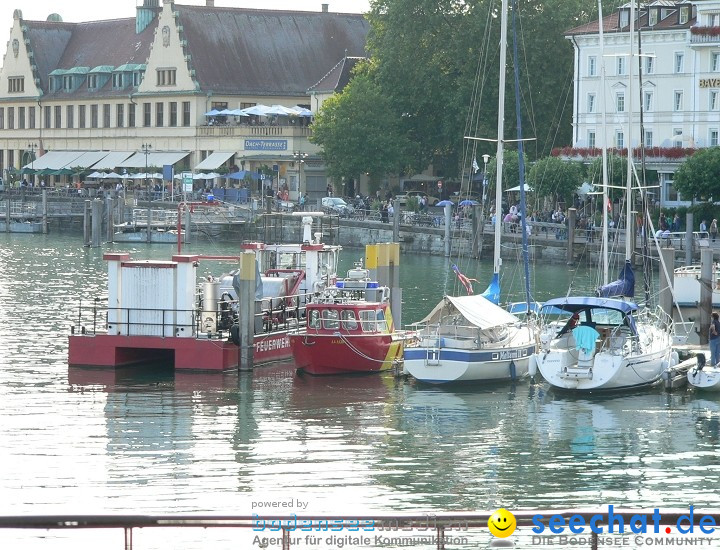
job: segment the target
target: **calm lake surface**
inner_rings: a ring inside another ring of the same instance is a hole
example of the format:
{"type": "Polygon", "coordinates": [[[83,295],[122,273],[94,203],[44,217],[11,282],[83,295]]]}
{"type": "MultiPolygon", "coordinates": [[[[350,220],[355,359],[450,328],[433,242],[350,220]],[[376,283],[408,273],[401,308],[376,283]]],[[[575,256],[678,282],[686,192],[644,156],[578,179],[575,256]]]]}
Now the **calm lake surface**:
{"type": "MultiPolygon", "coordinates": [[[[296,375],[290,366],[259,367],[253,375],[176,373],[151,366],[123,370],[67,369],[67,335],[78,303],[106,293],[105,251],[130,251],[133,258],[169,258],[172,246],[116,244],[98,249],[83,249],[79,234],[0,235],[0,514],[127,513],[211,513],[244,515],[299,512],[348,515],[374,511],[441,511],[585,507],[696,508],[720,507],[720,404],[717,397],[685,391],[669,394],[657,389],[640,393],[579,397],[553,393],[543,381],[450,391],[426,387],[389,376],[315,378],[296,375]],[[293,501],[292,508],[266,507],[272,503],[293,501]]],[[[403,256],[404,322],[418,321],[452,285],[447,258],[403,256]]],[[[135,535],[136,548],[252,548],[250,533],[219,533],[196,530],[144,530],[135,535]]],[[[0,545],[5,548],[122,546],[122,532],[47,533],[0,531],[0,545]]],[[[564,294],[571,281],[590,289],[595,283],[589,274],[559,265],[537,265],[532,268],[537,300],[564,294]]],[[[187,252],[232,253],[236,246],[208,243],[187,247],[187,252]]],[[[490,260],[464,271],[486,284],[492,267],[490,260]]],[[[364,251],[346,249],[341,256],[347,269],[364,251]]],[[[507,285],[519,293],[519,275],[507,285]]]]}

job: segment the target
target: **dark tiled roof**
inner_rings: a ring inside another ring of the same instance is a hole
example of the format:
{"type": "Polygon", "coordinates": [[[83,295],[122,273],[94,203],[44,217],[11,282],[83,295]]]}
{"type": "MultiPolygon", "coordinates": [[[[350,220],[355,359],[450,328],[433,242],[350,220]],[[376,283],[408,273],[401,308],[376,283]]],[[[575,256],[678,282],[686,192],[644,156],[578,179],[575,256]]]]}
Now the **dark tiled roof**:
{"type": "MultiPolygon", "coordinates": [[[[640,17],[636,20],[635,29],[637,29],[638,23],[642,31],[646,31],[676,29],[688,29],[695,24],[696,19],[692,18],[686,23],[682,24],[678,24],[678,19],[677,10],[673,9],[672,14],[661,20],[655,26],[648,26],[648,17],[647,12],[643,10],[640,17]]],[[[608,33],[629,32],[629,24],[619,29],[619,11],[615,11],[603,19],[603,29],[604,33],[608,33]]],[[[599,34],[599,22],[596,20],[588,24],[576,27],[565,32],[566,36],[589,34],[599,34]]]]}
{"type": "Polygon", "coordinates": [[[309,88],[309,92],[333,92],[340,91],[349,83],[353,68],[364,58],[358,57],[345,57],[339,62],[318,82],[309,88]]]}
{"type": "Polygon", "coordinates": [[[191,62],[202,90],[220,93],[269,95],[305,95],[309,87],[319,81],[338,60],[346,56],[363,56],[369,26],[363,15],[315,12],[277,11],[176,5],[191,55],[191,62]]]}
{"type": "MultiPolygon", "coordinates": [[[[102,65],[111,65],[115,67],[128,63],[142,64],[146,62],[157,24],[157,18],[140,34],[135,33],[135,18],[120,19],[79,23],[70,23],[35,21],[23,21],[28,28],[30,43],[41,78],[41,86],[46,93],[48,89],[48,74],[56,69],[69,69],[80,66],[92,68],[102,65]]],[[[105,95],[103,90],[91,93],[105,95]]]]}

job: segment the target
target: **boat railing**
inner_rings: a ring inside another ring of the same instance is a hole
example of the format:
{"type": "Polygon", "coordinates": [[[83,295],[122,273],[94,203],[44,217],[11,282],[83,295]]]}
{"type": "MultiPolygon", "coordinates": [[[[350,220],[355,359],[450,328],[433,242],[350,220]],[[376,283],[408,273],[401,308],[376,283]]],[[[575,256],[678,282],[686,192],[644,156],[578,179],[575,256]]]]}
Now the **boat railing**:
{"type": "Polygon", "coordinates": [[[23,539],[35,534],[46,542],[54,536],[47,531],[57,531],[57,537],[63,541],[77,537],[75,546],[79,547],[87,535],[79,533],[90,529],[105,530],[109,535],[122,529],[123,539],[115,538],[117,547],[132,550],[134,533],[143,528],[143,540],[148,536],[147,531],[161,528],[163,538],[188,529],[201,531],[202,547],[225,547],[229,544],[239,547],[270,546],[287,550],[294,547],[343,547],[366,548],[408,546],[441,550],[462,547],[485,548],[524,548],[542,545],[596,549],[605,544],[631,547],[656,546],[665,548],[690,545],[718,547],[718,531],[714,526],[720,510],[710,509],[665,509],[661,510],[623,509],[610,507],[549,510],[525,510],[512,512],[516,527],[510,537],[494,538],[488,527],[490,519],[498,511],[464,512],[365,513],[351,515],[321,514],[270,514],[243,516],[212,514],[180,514],[26,515],[0,516],[0,529],[23,531],[23,539]]]}
{"type": "MultiPolygon", "coordinates": [[[[305,325],[306,319],[306,307],[314,295],[313,293],[303,293],[294,295],[275,297],[269,297],[256,301],[255,324],[255,334],[291,330],[305,325]]],[[[230,302],[231,306],[236,306],[237,302],[230,302]]]]}

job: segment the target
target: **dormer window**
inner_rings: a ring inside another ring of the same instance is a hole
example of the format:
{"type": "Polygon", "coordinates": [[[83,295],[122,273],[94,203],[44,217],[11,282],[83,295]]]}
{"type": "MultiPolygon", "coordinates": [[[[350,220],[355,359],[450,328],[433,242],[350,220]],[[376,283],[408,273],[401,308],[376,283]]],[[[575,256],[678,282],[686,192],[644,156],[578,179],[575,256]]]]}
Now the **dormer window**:
{"type": "Polygon", "coordinates": [[[20,76],[21,77],[8,77],[8,93],[20,93],[24,92],[24,77],[20,76]]]}
{"type": "Polygon", "coordinates": [[[651,9],[649,12],[649,26],[652,26],[651,27],[656,25],[658,21],[658,10],[656,9],[651,9]]]}
{"type": "Polygon", "coordinates": [[[68,92],[72,91],[73,87],[73,80],[72,76],[68,75],[62,77],[62,81],[63,83],[62,87],[63,91],[68,92]]]}
{"type": "Polygon", "coordinates": [[[114,73],[112,76],[112,87],[115,89],[122,89],[124,86],[124,77],[123,73],[114,73]]]}
{"type": "Polygon", "coordinates": [[[684,7],[680,7],[679,14],[679,24],[685,24],[688,22],[689,18],[689,10],[690,10],[689,6],[682,6],[684,7]]]}
{"type": "Polygon", "coordinates": [[[87,79],[89,89],[96,89],[98,84],[97,78],[97,74],[90,74],[92,75],[88,75],[88,81],[87,79]]]}
{"type": "Polygon", "coordinates": [[[623,28],[629,25],[629,10],[625,9],[621,9],[623,10],[620,10],[619,19],[619,28],[623,28]]]}

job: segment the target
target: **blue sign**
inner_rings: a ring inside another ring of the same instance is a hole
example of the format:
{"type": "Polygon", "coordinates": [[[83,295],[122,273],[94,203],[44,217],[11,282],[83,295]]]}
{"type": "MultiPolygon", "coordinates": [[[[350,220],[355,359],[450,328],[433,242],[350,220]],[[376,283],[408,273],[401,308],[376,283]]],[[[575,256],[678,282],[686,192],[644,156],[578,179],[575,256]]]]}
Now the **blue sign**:
{"type": "Polygon", "coordinates": [[[284,151],[288,149],[287,140],[254,139],[246,139],[244,147],[245,150],[266,151],[284,151]]]}

